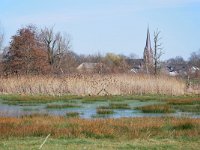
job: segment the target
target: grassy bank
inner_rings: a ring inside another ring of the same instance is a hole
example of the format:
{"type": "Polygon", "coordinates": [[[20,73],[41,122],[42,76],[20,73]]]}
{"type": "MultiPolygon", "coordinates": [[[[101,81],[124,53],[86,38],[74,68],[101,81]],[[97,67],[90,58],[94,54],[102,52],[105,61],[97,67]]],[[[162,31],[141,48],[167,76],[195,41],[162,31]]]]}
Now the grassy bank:
{"type": "MultiPolygon", "coordinates": [[[[13,102],[29,103],[46,103],[51,102],[62,101],[75,102],[72,100],[77,100],[77,99],[82,101],[82,103],[91,103],[99,101],[101,102],[105,101],[106,102],[110,101],[115,102],[121,102],[125,100],[138,100],[142,101],[155,100],[162,100],[174,98],[175,96],[163,95],[128,95],[130,96],[122,95],[114,95],[96,96],[84,96],[66,95],[60,95],[62,96],[56,95],[36,95],[38,94],[32,95],[13,94],[2,94],[0,95],[0,99],[2,99],[11,102],[15,103],[13,102]]],[[[185,96],[181,96],[181,97],[175,97],[177,98],[185,98],[185,96]]]]}
{"type": "MultiPolygon", "coordinates": [[[[64,102],[68,103],[64,105],[69,106],[77,106],[76,102],[77,103],[87,104],[98,102],[104,102],[109,104],[106,106],[102,106],[108,109],[130,109],[130,105],[129,107],[128,102],[130,100],[136,100],[141,102],[154,101],[159,101],[171,106],[177,106],[196,105],[200,105],[200,96],[198,95],[184,95],[180,96],[162,95],[127,95],[129,96],[123,95],[115,95],[95,96],[85,96],[65,95],[58,96],[48,95],[31,95],[11,94],[4,94],[0,95],[0,97],[1,101],[2,99],[2,103],[10,105],[22,105],[46,103],[57,102],[64,102]]],[[[49,107],[54,107],[54,104],[50,104],[49,107]]],[[[58,108],[60,105],[62,108],[62,103],[58,104],[58,108]]],[[[57,104],[55,104],[55,108],[57,107],[57,104]]]]}
{"type": "Polygon", "coordinates": [[[4,102],[3,103],[10,105],[22,105],[31,104],[35,105],[33,104],[47,103],[59,101],[66,101],[71,103],[75,102],[73,100],[81,99],[83,97],[78,96],[68,95],[57,96],[49,95],[29,95],[13,94],[2,94],[4,95],[0,95],[0,100],[1,98],[4,102]]]}
{"type": "MultiPolygon", "coordinates": [[[[167,149],[174,150],[184,150],[182,149],[191,150],[195,150],[199,149],[200,145],[200,140],[196,138],[181,138],[175,139],[171,138],[161,139],[139,139],[128,141],[110,140],[98,139],[100,140],[92,139],[79,138],[73,139],[64,139],[62,138],[58,139],[52,138],[50,137],[44,145],[43,144],[42,150],[62,150],[66,149],[71,150],[84,150],[82,149],[91,150],[103,150],[101,149],[110,150],[117,150],[115,149],[124,150],[130,150],[134,149],[145,150],[163,150],[167,149]]],[[[27,137],[25,138],[11,138],[3,140],[0,141],[0,149],[7,150],[17,150],[38,149],[42,143],[44,141],[45,137],[27,137]]]]}
{"type": "Polygon", "coordinates": [[[106,95],[104,94],[112,95],[122,95],[145,94],[155,94],[178,95],[183,95],[185,92],[185,82],[182,81],[175,78],[163,76],[154,76],[142,75],[120,74],[115,74],[111,75],[71,75],[63,77],[38,76],[32,76],[10,77],[6,78],[0,77],[0,94],[10,94],[35,95],[64,95],[68,94],[81,96],[90,95],[106,95]]]}

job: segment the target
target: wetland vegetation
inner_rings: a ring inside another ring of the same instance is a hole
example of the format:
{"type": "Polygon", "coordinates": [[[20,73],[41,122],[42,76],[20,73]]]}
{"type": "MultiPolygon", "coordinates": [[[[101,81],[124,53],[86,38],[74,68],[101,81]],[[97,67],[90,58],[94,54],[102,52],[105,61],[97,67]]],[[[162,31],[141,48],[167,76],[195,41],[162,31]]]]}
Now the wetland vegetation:
{"type": "Polygon", "coordinates": [[[199,117],[200,99],[199,95],[193,96],[183,96],[149,95],[142,96],[138,95],[132,96],[110,96],[112,95],[104,96],[75,96],[71,95],[57,96],[51,96],[35,95],[37,96],[29,95],[1,95],[0,98],[1,107],[1,111],[0,115],[7,114],[9,117],[9,110],[13,109],[11,114],[16,114],[22,112],[19,116],[33,113],[37,112],[46,113],[52,115],[64,116],[68,112],[78,112],[81,114],[80,117],[85,118],[91,118],[96,114],[108,114],[104,117],[112,118],[125,117],[132,117],[141,116],[139,117],[148,116],[162,116],[162,114],[165,114],[173,116],[179,115],[187,113],[191,117],[199,117]]]}
{"type": "Polygon", "coordinates": [[[33,148],[38,149],[45,137],[50,134],[50,137],[44,145],[42,149],[61,149],[65,148],[74,149],[81,149],[84,147],[90,149],[94,148],[99,149],[135,149],[133,148],[150,149],[182,149],[186,148],[191,149],[198,149],[200,145],[200,118],[191,118],[155,117],[128,118],[110,119],[98,119],[92,120],[77,118],[58,117],[46,115],[33,115],[31,116],[27,116],[16,118],[8,117],[10,118],[0,118],[0,147],[4,149],[8,149],[11,147],[15,149],[19,148],[18,146],[23,149],[28,149],[33,148]]]}
{"type": "Polygon", "coordinates": [[[149,105],[135,108],[139,110],[140,110],[145,113],[172,113],[176,111],[173,109],[172,108],[170,105],[164,104],[162,105],[149,105]]]}
{"type": "Polygon", "coordinates": [[[147,149],[165,148],[178,149],[185,147],[196,149],[200,146],[200,114],[199,106],[200,99],[199,95],[187,96],[147,95],[121,96],[79,96],[67,95],[63,96],[23,95],[0,95],[1,111],[6,110],[0,113],[0,140],[1,138],[0,147],[4,149],[9,149],[11,146],[17,148],[16,143],[21,143],[21,149],[34,148],[38,148],[46,136],[50,134],[50,137],[45,144],[43,149],[51,149],[51,147],[61,149],[68,147],[70,149],[94,148],[99,149],[132,149],[136,148],[147,149]],[[19,113],[19,115],[6,117],[9,113],[7,108],[12,108],[13,114],[19,113]],[[52,142],[58,143],[57,148],[56,145],[52,145],[52,142]],[[93,141],[96,145],[90,144],[93,141]],[[143,140],[143,144],[139,143],[143,140]],[[190,146],[186,144],[194,144],[190,146]],[[104,145],[99,144],[104,142],[104,145]],[[121,143],[120,145],[116,143],[121,143]]]}
{"type": "Polygon", "coordinates": [[[67,112],[66,115],[68,117],[79,117],[80,115],[80,113],[78,112],[67,112]]]}
{"type": "Polygon", "coordinates": [[[60,109],[69,108],[80,107],[80,105],[74,104],[48,104],[46,107],[46,108],[51,109],[60,109]]]}

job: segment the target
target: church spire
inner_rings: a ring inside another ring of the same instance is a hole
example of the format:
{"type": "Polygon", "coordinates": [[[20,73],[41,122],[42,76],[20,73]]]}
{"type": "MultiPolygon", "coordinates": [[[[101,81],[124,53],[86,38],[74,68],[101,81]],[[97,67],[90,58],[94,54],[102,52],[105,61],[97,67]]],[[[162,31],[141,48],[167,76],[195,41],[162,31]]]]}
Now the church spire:
{"type": "Polygon", "coordinates": [[[144,47],[150,51],[151,49],[151,43],[150,36],[149,27],[148,25],[147,33],[146,46],[144,47]]]}
{"type": "Polygon", "coordinates": [[[150,37],[149,26],[147,29],[147,33],[146,44],[144,50],[144,61],[146,68],[147,74],[149,71],[149,67],[153,65],[153,52],[151,46],[151,42],[150,37]]]}

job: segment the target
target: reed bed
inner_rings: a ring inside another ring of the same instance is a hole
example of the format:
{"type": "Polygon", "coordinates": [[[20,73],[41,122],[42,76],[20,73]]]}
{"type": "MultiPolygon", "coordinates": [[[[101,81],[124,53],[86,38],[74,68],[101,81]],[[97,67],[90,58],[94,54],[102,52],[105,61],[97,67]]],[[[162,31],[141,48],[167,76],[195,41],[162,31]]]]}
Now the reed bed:
{"type": "Polygon", "coordinates": [[[139,95],[146,94],[155,94],[178,95],[183,95],[185,92],[185,83],[181,80],[175,78],[163,76],[136,75],[128,74],[115,74],[111,75],[71,75],[59,77],[45,76],[22,76],[4,77],[0,77],[0,94],[11,94],[34,95],[66,95],[66,94],[83,96],[90,95],[126,95],[141,94],[139,95]]]}
{"type": "Polygon", "coordinates": [[[82,107],[80,105],[74,104],[48,104],[46,107],[46,108],[51,109],[60,109],[67,108],[71,108],[82,107]]]}
{"type": "Polygon", "coordinates": [[[105,109],[97,108],[96,111],[97,114],[107,115],[110,114],[114,114],[114,111],[110,109],[105,109]]]}
{"type": "Polygon", "coordinates": [[[140,110],[144,113],[172,113],[176,111],[171,107],[172,106],[165,104],[161,104],[163,105],[151,105],[139,107],[135,108],[139,110],[140,110]]]}
{"type": "Polygon", "coordinates": [[[200,137],[200,119],[184,118],[132,118],[110,119],[97,119],[89,120],[78,118],[66,118],[62,117],[42,116],[37,115],[33,116],[28,116],[20,118],[0,118],[0,138],[23,137],[31,137],[46,136],[51,133],[51,137],[58,138],[94,138],[99,139],[103,138],[118,139],[122,139],[151,138],[156,138],[183,137],[200,137]]]}

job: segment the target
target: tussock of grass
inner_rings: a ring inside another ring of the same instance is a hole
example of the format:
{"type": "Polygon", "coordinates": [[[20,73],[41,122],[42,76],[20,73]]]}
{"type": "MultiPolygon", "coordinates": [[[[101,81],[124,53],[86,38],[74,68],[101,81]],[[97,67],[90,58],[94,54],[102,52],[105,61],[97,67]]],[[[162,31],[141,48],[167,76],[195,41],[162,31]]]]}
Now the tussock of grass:
{"type": "Polygon", "coordinates": [[[174,125],[172,128],[172,129],[177,130],[190,130],[195,128],[195,125],[193,123],[189,122],[184,122],[177,125],[174,125]]]}
{"type": "Polygon", "coordinates": [[[107,102],[108,100],[108,96],[88,96],[90,97],[87,96],[85,97],[83,97],[81,102],[83,103],[87,103],[85,104],[89,103],[102,102],[107,102]]]}
{"type": "Polygon", "coordinates": [[[107,115],[110,114],[114,114],[114,111],[110,109],[102,109],[98,108],[96,111],[97,114],[103,114],[107,115]]]}
{"type": "Polygon", "coordinates": [[[173,113],[174,111],[170,105],[162,104],[164,105],[151,105],[147,106],[137,107],[136,109],[140,110],[144,113],[173,113]]]}
{"type": "Polygon", "coordinates": [[[68,117],[79,117],[80,115],[80,113],[78,112],[67,112],[66,115],[68,117]]]}
{"type": "Polygon", "coordinates": [[[167,103],[171,105],[189,105],[200,104],[200,98],[196,97],[197,98],[189,98],[183,99],[185,98],[179,99],[173,99],[167,100],[167,103]]]}
{"type": "Polygon", "coordinates": [[[130,109],[130,106],[126,103],[110,103],[109,106],[109,108],[114,109],[130,109]]]}
{"type": "Polygon", "coordinates": [[[200,112],[200,105],[177,105],[175,106],[174,107],[174,108],[179,110],[183,112],[192,112],[196,113],[200,112]]]}
{"type": "Polygon", "coordinates": [[[126,103],[109,103],[109,105],[107,106],[99,106],[98,109],[131,109],[129,105],[126,103]]]}
{"type": "Polygon", "coordinates": [[[100,106],[98,107],[96,108],[98,109],[112,109],[108,106],[100,106]]]}
{"type": "Polygon", "coordinates": [[[200,97],[189,97],[187,98],[182,98],[170,99],[166,100],[167,104],[172,106],[174,108],[179,110],[183,112],[200,112],[200,97]]]}
{"type": "Polygon", "coordinates": [[[48,104],[46,107],[46,108],[51,109],[60,109],[67,108],[80,107],[80,105],[74,104],[48,104]]]}

